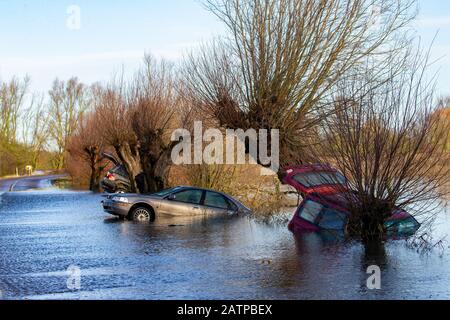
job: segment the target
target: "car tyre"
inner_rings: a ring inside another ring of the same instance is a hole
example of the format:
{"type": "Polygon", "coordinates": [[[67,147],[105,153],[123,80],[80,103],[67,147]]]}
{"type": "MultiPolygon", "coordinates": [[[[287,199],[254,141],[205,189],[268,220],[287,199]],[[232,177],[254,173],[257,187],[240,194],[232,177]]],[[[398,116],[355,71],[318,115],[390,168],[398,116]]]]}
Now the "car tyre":
{"type": "Polygon", "coordinates": [[[152,210],[148,208],[144,207],[137,207],[132,210],[132,211],[130,215],[130,220],[138,222],[152,222],[155,220],[155,216],[152,210]]]}

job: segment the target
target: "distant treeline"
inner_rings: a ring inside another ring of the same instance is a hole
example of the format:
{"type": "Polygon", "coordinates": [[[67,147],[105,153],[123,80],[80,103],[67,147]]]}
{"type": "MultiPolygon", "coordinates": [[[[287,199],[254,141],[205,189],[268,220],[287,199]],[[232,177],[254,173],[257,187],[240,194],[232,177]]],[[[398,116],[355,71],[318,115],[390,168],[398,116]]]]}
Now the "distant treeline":
{"type": "Polygon", "coordinates": [[[81,86],[76,79],[71,79],[67,83],[56,80],[47,95],[30,92],[29,87],[30,82],[28,77],[21,79],[14,77],[10,81],[0,83],[0,176],[10,175],[18,173],[23,175],[26,166],[31,165],[34,170],[42,170],[53,169],[60,170],[64,169],[64,161],[66,144],[72,130],[77,124],[75,118],[82,111],[78,111],[78,99],[72,95],[80,91],[81,86]]]}

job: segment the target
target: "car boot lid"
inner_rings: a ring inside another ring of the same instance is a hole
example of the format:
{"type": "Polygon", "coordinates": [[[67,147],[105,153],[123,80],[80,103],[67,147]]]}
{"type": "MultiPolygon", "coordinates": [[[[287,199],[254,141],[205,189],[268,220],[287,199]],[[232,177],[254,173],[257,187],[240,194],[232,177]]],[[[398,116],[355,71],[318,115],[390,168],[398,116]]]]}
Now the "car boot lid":
{"type": "Polygon", "coordinates": [[[304,195],[312,194],[313,193],[320,194],[341,193],[348,190],[346,178],[337,170],[326,164],[316,164],[312,165],[292,166],[284,168],[286,174],[283,180],[283,182],[292,186],[299,192],[304,195]]]}

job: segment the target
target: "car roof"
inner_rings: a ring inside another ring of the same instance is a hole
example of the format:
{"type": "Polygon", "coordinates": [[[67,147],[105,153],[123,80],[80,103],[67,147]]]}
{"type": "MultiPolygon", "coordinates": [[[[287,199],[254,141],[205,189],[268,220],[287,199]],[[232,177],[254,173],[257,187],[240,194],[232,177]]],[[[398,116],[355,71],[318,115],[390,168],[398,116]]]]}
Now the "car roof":
{"type": "Polygon", "coordinates": [[[230,195],[223,192],[211,189],[198,187],[192,186],[177,186],[173,188],[178,188],[196,190],[207,191],[217,193],[222,195],[236,203],[250,210],[248,207],[234,197],[230,195]]]}
{"type": "Polygon", "coordinates": [[[192,189],[205,191],[209,191],[222,194],[226,195],[228,195],[223,192],[211,189],[199,187],[191,186],[175,186],[177,187],[173,187],[175,188],[192,189]]]}
{"type": "Polygon", "coordinates": [[[230,195],[227,194],[223,192],[211,189],[198,187],[192,186],[175,186],[177,187],[173,187],[173,189],[178,189],[176,188],[182,189],[189,190],[194,190],[207,191],[217,193],[232,199],[240,203],[240,202],[230,195]]]}
{"type": "Polygon", "coordinates": [[[325,163],[316,163],[318,164],[301,165],[287,166],[283,168],[286,172],[292,171],[301,172],[338,172],[338,170],[334,168],[330,165],[325,163]]]}

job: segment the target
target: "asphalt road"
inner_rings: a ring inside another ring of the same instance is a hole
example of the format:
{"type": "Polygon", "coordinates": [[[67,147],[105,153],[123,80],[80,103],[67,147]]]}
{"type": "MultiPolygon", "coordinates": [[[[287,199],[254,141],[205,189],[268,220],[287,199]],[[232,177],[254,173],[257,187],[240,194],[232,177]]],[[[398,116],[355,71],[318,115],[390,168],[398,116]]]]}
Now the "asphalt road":
{"type": "Polygon", "coordinates": [[[12,178],[4,179],[0,179],[0,192],[15,191],[21,191],[41,189],[50,188],[52,185],[52,181],[60,179],[66,177],[63,173],[58,175],[53,175],[35,176],[12,178]]]}

